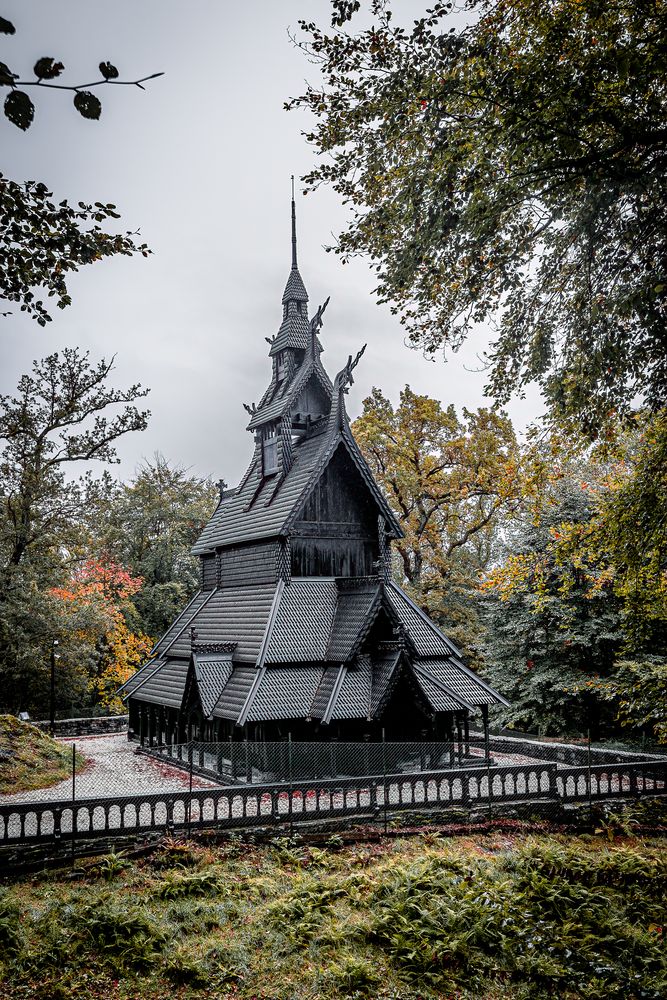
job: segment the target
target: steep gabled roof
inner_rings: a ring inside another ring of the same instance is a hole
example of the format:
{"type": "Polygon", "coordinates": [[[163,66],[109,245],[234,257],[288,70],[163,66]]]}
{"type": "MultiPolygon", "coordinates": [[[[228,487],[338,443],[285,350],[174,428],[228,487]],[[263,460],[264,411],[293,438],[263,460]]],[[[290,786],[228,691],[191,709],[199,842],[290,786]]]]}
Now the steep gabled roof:
{"type": "Polygon", "coordinates": [[[269,421],[275,420],[284,415],[289,413],[296,404],[300,395],[306,387],[311,378],[316,380],[329,401],[331,400],[332,384],[318,357],[314,359],[309,355],[290,382],[286,381],[275,387],[275,391],[271,393],[272,384],[255,411],[246,429],[251,430],[269,421]]]}
{"type": "Polygon", "coordinates": [[[337,581],[338,592],[336,610],[325,658],[337,662],[346,662],[355,654],[361,642],[373,624],[382,599],[382,589],[378,580],[371,584],[346,586],[347,581],[337,581]]]}
{"type": "Polygon", "coordinates": [[[202,709],[206,718],[211,718],[221,693],[232,674],[232,652],[217,654],[202,654],[195,652],[192,656],[192,668],[202,709]]]}
{"type": "Polygon", "coordinates": [[[338,594],[336,583],[333,579],[310,578],[294,580],[284,588],[266,655],[266,663],[303,663],[324,661],[336,613],[338,594]]]}
{"type": "Polygon", "coordinates": [[[312,702],[323,673],[322,664],[309,665],[299,664],[294,666],[270,666],[265,670],[246,714],[246,721],[251,722],[273,720],[304,719],[310,716],[312,702]]]}
{"type": "Polygon", "coordinates": [[[396,538],[402,536],[401,528],[374,480],[351,436],[340,432],[331,436],[325,432],[312,434],[295,443],[293,465],[285,477],[262,478],[261,454],[256,451],[247,474],[238,490],[231,496],[222,500],[194,546],[191,553],[198,555],[224,547],[286,534],[299,516],[311,492],[338,447],[346,448],[396,538]]]}
{"type": "Polygon", "coordinates": [[[240,714],[247,701],[249,693],[257,677],[257,667],[247,664],[243,664],[234,667],[229,680],[221,693],[218,701],[213,711],[213,716],[237,722],[240,714]]]}

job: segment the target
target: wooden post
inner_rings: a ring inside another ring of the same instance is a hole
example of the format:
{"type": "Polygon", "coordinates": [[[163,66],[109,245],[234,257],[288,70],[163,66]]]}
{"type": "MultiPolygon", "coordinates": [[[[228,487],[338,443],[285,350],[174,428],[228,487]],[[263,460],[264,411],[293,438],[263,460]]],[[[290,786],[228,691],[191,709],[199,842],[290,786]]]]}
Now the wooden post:
{"type": "Polygon", "coordinates": [[[489,732],[488,709],[488,704],[481,707],[483,723],[485,756],[485,760],[488,764],[490,761],[490,743],[489,732]]]}

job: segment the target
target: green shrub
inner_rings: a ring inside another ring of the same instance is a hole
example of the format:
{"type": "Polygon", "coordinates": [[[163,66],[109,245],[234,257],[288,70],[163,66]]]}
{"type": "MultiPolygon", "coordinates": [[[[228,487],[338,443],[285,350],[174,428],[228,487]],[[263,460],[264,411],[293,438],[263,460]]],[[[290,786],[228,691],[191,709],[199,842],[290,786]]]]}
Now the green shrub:
{"type": "Polygon", "coordinates": [[[32,967],[89,964],[91,960],[122,970],[146,970],[157,963],[169,938],[165,929],[141,907],[129,903],[122,899],[103,897],[86,902],[74,901],[68,904],[55,904],[47,909],[37,925],[41,938],[38,949],[32,956],[32,967]]]}
{"type": "Polygon", "coordinates": [[[166,876],[159,887],[157,893],[161,899],[174,900],[184,897],[199,897],[225,894],[226,888],[220,873],[215,871],[208,871],[196,872],[185,874],[173,873],[166,876]]]}
{"type": "Polygon", "coordinates": [[[21,916],[19,906],[4,893],[0,897],[0,961],[7,961],[13,959],[22,949],[25,939],[21,923],[21,916]]]}
{"type": "Polygon", "coordinates": [[[334,990],[340,995],[348,998],[352,995],[360,997],[370,995],[377,996],[377,990],[380,978],[374,966],[366,958],[349,955],[344,955],[330,965],[326,970],[323,977],[323,983],[330,991],[334,990]]]}
{"type": "Polygon", "coordinates": [[[583,852],[579,849],[530,844],[508,857],[497,859],[481,858],[462,867],[456,859],[428,857],[415,863],[394,867],[388,880],[377,889],[370,905],[375,918],[369,933],[394,959],[409,979],[452,985],[462,977],[473,982],[498,976],[518,982],[528,981],[546,996],[577,990],[576,995],[624,999],[633,996],[656,1000],[667,993],[667,968],[661,936],[646,929],[655,913],[654,892],[664,893],[661,882],[664,865],[655,858],[645,858],[630,850],[583,852]],[[630,908],[626,897],[628,884],[642,884],[642,893],[633,895],[630,908]]]}

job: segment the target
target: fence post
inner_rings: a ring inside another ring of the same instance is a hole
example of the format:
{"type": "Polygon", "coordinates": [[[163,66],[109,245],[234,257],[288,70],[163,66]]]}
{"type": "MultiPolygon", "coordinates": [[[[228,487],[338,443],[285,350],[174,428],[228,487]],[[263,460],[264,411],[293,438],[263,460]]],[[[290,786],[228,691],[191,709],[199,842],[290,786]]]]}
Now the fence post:
{"type": "MultiPolygon", "coordinates": [[[[490,761],[490,757],[487,750],[486,761],[487,781],[488,803],[488,808],[489,820],[491,820],[493,811],[492,808],[492,785],[490,761]]],[[[487,749],[488,747],[488,740],[487,742],[487,749]]]]}
{"type": "Polygon", "coordinates": [[[384,833],[387,834],[388,824],[387,810],[388,798],[387,773],[386,760],[386,753],[385,730],[386,729],[382,728],[382,751],[383,773],[383,789],[384,823],[384,833]]]}
{"type": "Polygon", "coordinates": [[[76,791],[76,745],[73,741],[72,746],[72,828],[71,851],[72,859],[74,859],[75,849],[75,841],[77,829],[76,791]]]}
{"type": "Polygon", "coordinates": [[[288,768],[289,780],[288,799],[289,821],[289,832],[291,838],[293,834],[293,819],[292,815],[293,809],[293,783],[292,760],[292,735],[290,731],[288,734],[288,768]]]}
{"type": "Polygon", "coordinates": [[[193,780],[193,743],[189,741],[188,748],[189,772],[189,787],[187,813],[187,837],[189,838],[191,834],[191,820],[192,802],[193,780]]]}
{"type": "Polygon", "coordinates": [[[593,819],[592,818],[592,784],[591,761],[591,748],[590,727],[587,731],[587,786],[589,810],[589,822],[592,826],[593,819]]]}

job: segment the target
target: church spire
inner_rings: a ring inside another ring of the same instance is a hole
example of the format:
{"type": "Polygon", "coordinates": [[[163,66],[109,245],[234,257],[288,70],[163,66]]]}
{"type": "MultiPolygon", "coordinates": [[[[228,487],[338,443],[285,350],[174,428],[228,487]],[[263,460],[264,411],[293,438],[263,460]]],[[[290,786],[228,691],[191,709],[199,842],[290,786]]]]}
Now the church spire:
{"type": "Polygon", "coordinates": [[[308,300],[308,295],[298,269],[297,258],[296,213],[294,186],[294,177],[292,174],[291,223],[292,260],[291,269],[282,299],[283,307],[292,303],[303,303],[299,308],[299,314],[305,316],[305,304],[308,300]]]}
{"type": "Polygon", "coordinates": [[[297,247],[296,224],[296,214],[294,188],[294,175],[291,175],[291,183],[292,191],[291,208],[292,230],[292,270],[297,270],[297,247]]]}

